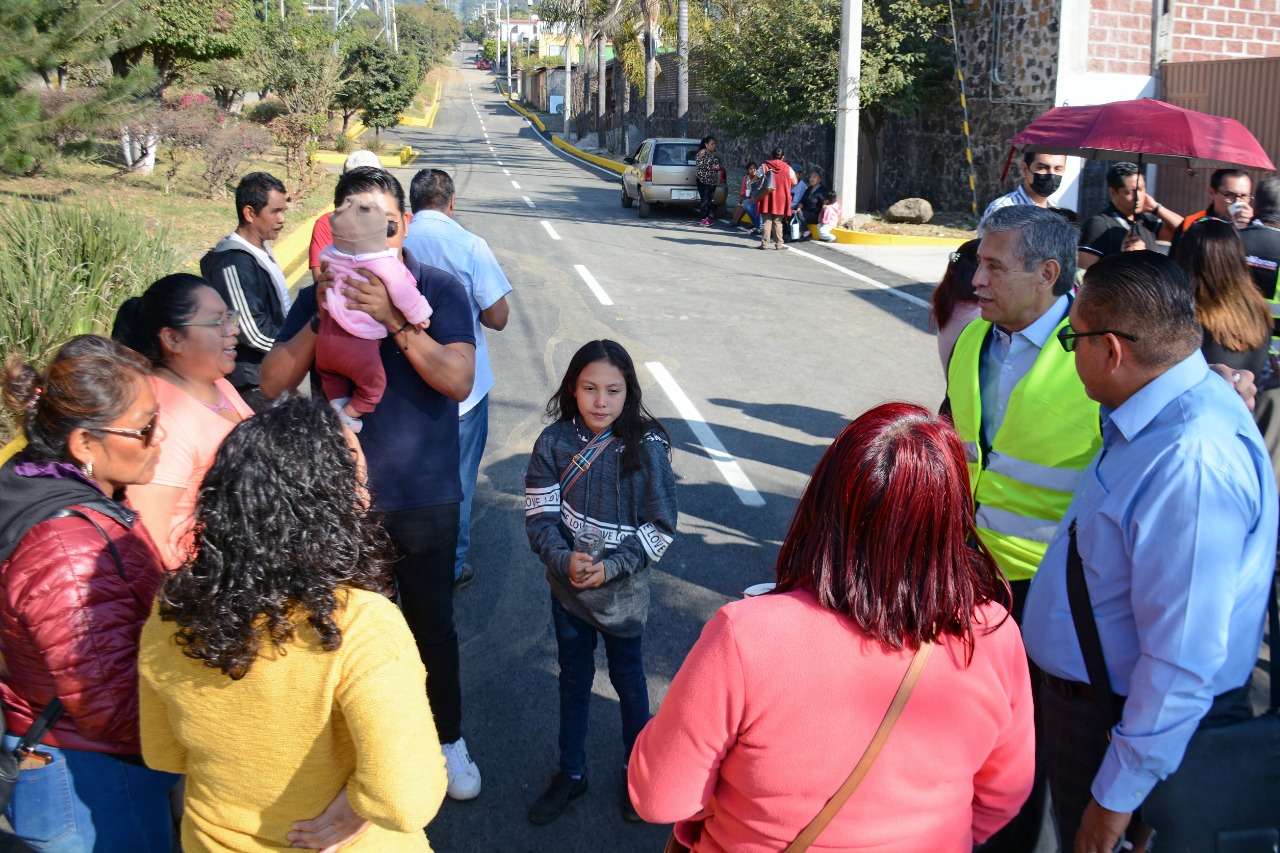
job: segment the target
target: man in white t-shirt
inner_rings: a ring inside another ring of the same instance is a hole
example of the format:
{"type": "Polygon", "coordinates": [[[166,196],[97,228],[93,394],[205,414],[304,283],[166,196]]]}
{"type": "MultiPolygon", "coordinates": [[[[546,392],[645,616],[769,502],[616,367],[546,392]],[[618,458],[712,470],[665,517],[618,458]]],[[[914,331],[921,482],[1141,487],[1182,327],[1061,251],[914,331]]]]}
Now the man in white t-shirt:
{"type": "Polygon", "coordinates": [[[461,587],[472,579],[474,572],[467,559],[470,542],[470,513],[480,464],[487,438],[488,418],[488,393],[495,381],[487,350],[484,328],[500,331],[507,325],[509,310],[506,296],[512,288],[485,240],[467,231],[453,219],[455,191],[453,179],[440,169],[423,169],[416,174],[410,186],[410,204],[413,216],[404,245],[421,263],[448,271],[463,282],[470,300],[476,343],[474,384],[470,395],[459,407],[460,470],[463,493],[455,567],[455,587],[461,587]]]}

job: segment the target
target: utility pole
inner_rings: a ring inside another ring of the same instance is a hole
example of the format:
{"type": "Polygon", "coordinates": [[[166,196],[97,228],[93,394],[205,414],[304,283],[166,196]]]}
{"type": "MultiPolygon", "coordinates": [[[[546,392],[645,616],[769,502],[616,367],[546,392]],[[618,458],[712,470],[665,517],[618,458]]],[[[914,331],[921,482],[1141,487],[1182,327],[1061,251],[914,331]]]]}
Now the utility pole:
{"type": "Polygon", "coordinates": [[[574,141],[571,132],[572,96],[573,91],[572,78],[573,59],[572,54],[572,26],[566,23],[565,28],[566,37],[565,60],[564,100],[563,113],[563,134],[565,141],[574,141]]]}
{"type": "Polygon", "coordinates": [[[508,98],[510,97],[511,89],[511,74],[512,70],[511,61],[511,42],[512,30],[511,7],[510,0],[507,0],[507,19],[506,46],[506,77],[508,98]]]}
{"type": "Polygon", "coordinates": [[[857,187],[859,128],[860,69],[862,28],[862,0],[842,0],[841,39],[839,57],[838,88],[836,110],[836,129],[833,186],[838,194],[843,211],[854,212],[857,200],[857,187]]]}
{"type": "Polygon", "coordinates": [[[677,35],[678,58],[677,69],[677,127],[679,137],[689,137],[689,114],[688,95],[689,73],[689,0],[678,0],[677,35]]]}

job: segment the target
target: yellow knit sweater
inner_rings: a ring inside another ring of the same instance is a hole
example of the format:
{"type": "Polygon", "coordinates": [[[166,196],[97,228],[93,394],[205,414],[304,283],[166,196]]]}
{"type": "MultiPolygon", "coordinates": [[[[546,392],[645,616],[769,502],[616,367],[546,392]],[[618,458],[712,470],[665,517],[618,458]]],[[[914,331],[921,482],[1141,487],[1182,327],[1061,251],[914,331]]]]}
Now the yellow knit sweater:
{"type": "Polygon", "coordinates": [[[353,809],[374,825],[344,851],[430,851],[423,829],[436,814],[447,789],[444,760],[425,694],[425,672],[412,636],[399,610],[383,596],[360,590],[346,590],[347,604],[334,617],[343,634],[341,648],[326,653],[305,623],[283,656],[267,643],[245,678],[237,681],[184,655],[173,639],[176,626],[152,613],[142,632],[139,663],[142,752],[149,767],[187,775],[181,840],[186,853],[205,851],[271,851],[291,848],[286,836],[294,821],[316,818],[346,785],[353,809]]]}

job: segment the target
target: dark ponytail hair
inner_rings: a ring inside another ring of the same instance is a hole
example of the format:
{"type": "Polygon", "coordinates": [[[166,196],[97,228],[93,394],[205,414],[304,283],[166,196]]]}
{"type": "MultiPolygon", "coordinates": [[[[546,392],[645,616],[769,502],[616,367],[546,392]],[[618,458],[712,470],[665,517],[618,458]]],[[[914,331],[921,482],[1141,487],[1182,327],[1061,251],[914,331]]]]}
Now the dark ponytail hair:
{"type": "Polygon", "coordinates": [[[150,374],[150,367],[140,355],[114,341],[94,335],[83,335],[72,339],[60,348],[43,371],[38,371],[19,356],[12,356],[5,363],[3,402],[10,411],[15,412],[28,445],[23,453],[34,462],[67,461],[67,444],[71,431],[80,428],[90,430],[108,426],[123,415],[136,399],[136,379],[150,374]]]}
{"type": "Polygon", "coordinates": [[[589,364],[602,361],[611,364],[621,372],[625,380],[626,396],[622,411],[612,425],[613,434],[623,443],[622,460],[622,473],[633,473],[640,468],[640,444],[649,431],[659,432],[669,444],[669,437],[664,427],[643,405],[641,389],[633,361],[625,349],[615,341],[603,339],[586,343],[572,357],[558,390],[548,401],[546,415],[548,419],[570,421],[580,414],[575,395],[577,380],[582,372],[589,364]]]}
{"type": "Polygon", "coordinates": [[[198,310],[199,289],[210,286],[204,278],[188,273],[177,273],[163,277],[152,284],[142,295],[126,300],[117,311],[111,333],[112,338],[146,357],[156,367],[165,363],[166,354],[160,340],[160,331],[191,319],[198,310]]]}

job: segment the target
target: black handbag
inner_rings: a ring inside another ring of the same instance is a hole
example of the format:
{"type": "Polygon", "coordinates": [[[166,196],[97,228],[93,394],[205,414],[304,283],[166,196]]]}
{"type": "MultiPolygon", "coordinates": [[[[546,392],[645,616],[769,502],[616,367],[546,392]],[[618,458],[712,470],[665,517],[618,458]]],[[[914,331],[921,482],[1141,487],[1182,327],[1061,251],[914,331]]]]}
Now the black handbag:
{"type": "MultiPolygon", "coordinates": [[[[1200,725],[1196,730],[1176,771],[1154,787],[1134,818],[1155,831],[1154,847],[1161,853],[1274,853],[1280,843],[1280,685],[1274,663],[1280,644],[1280,606],[1274,577],[1268,603],[1270,695],[1269,709],[1260,716],[1215,726],[1200,725]]],[[[1115,709],[1111,717],[1118,722],[1123,701],[1112,692],[1078,550],[1073,521],[1070,530],[1067,583],[1073,619],[1095,696],[1115,709]]]]}

